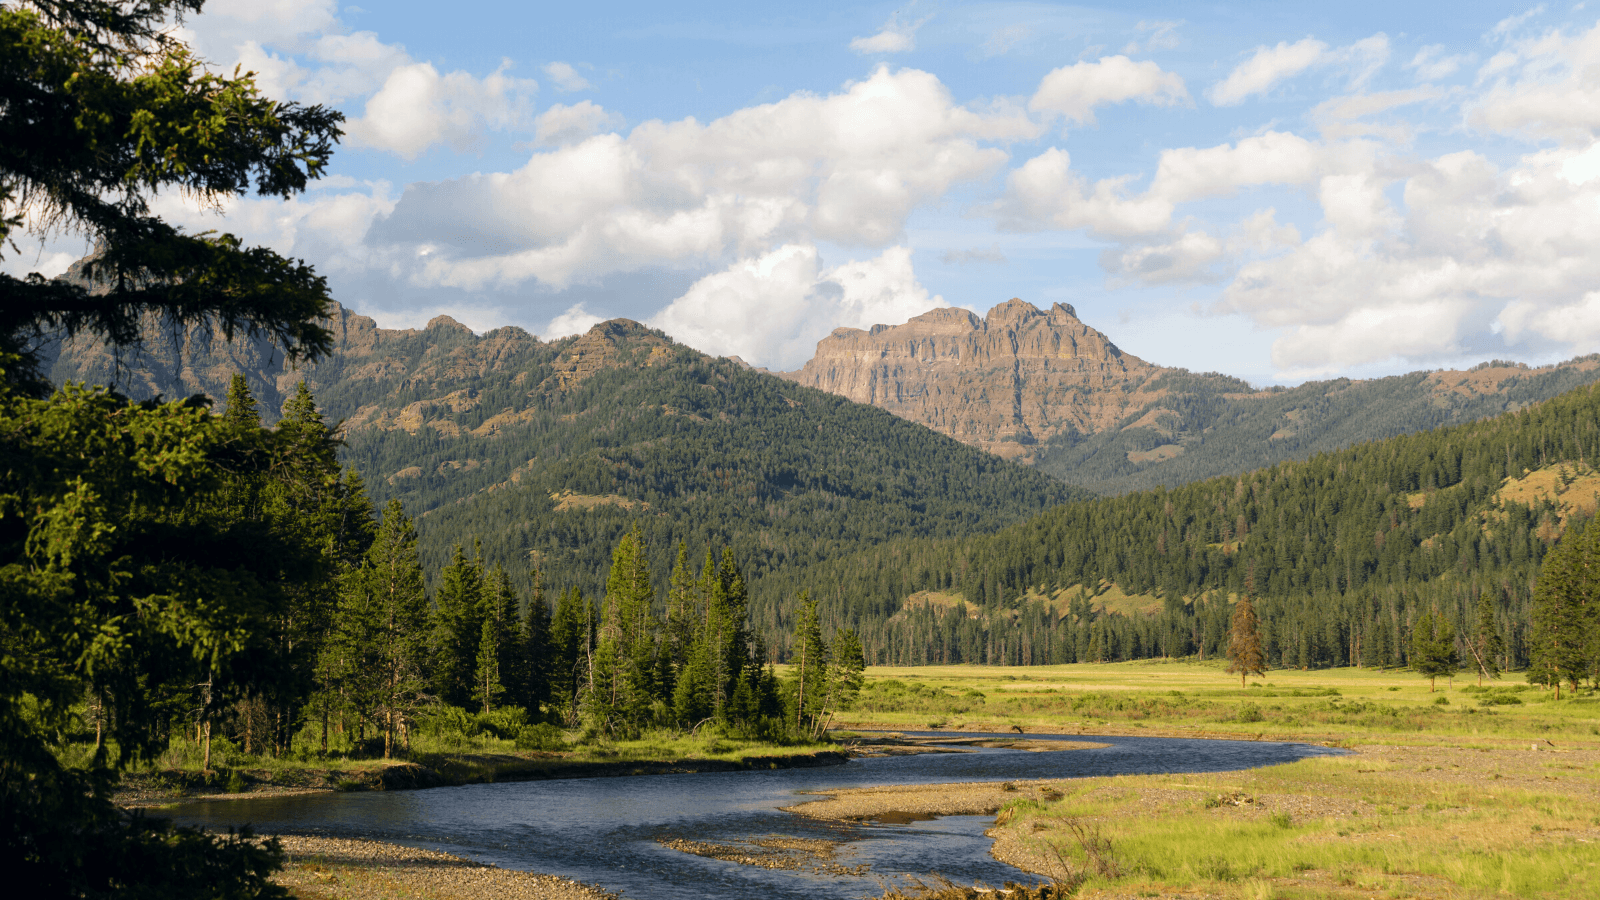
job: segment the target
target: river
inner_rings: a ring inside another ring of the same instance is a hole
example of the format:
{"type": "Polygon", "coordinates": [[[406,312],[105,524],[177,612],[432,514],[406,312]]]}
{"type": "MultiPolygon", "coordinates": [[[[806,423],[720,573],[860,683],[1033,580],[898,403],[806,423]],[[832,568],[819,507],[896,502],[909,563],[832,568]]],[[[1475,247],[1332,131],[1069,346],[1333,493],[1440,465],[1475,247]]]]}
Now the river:
{"type": "MultiPolygon", "coordinates": [[[[637,898],[762,898],[766,900],[857,898],[880,893],[882,882],[937,873],[963,883],[1038,880],[991,858],[986,830],[993,816],[954,816],[902,825],[824,823],[778,810],[805,800],[797,792],[857,787],[1239,770],[1343,752],[1307,744],[1142,737],[1070,735],[1054,739],[1107,743],[1104,748],[1057,752],[981,748],[968,752],[857,759],[842,766],[762,771],[553,780],[372,793],[306,795],[189,803],[163,811],[181,823],[218,828],[248,824],[261,833],[359,837],[439,850],[498,866],[561,875],[637,898]],[[680,852],[661,845],[661,839],[726,842],[769,836],[816,838],[844,842],[834,862],[848,870],[865,864],[865,874],[759,868],[680,852]]],[[[1027,740],[1048,740],[1053,736],[1027,734],[1027,740]]]]}

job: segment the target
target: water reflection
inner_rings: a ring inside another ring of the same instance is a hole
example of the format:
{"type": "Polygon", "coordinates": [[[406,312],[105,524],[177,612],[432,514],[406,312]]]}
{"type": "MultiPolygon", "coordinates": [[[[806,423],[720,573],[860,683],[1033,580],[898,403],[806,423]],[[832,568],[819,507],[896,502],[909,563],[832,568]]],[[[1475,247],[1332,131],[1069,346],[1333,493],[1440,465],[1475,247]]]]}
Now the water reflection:
{"type": "Polygon", "coordinates": [[[880,882],[937,872],[960,882],[1033,881],[1028,875],[991,859],[984,831],[993,821],[991,816],[958,816],[903,824],[844,825],[812,821],[777,810],[797,802],[796,792],[882,785],[1088,777],[1097,775],[1238,770],[1341,752],[1303,744],[1127,737],[1029,735],[1028,739],[1093,740],[1111,745],[1102,749],[1038,753],[987,747],[964,753],[864,759],[828,768],[520,782],[401,792],[313,795],[185,804],[169,812],[180,822],[218,827],[248,823],[262,833],[295,833],[372,838],[448,852],[503,867],[555,874],[598,885],[634,898],[857,898],[877,892],[880,882]],[[845,868],[868,865],[865,875],[758,868],[684,853],[662,846],[662,838],[731,843],[767,835],[843,842],[835,862],[845,868]]]}

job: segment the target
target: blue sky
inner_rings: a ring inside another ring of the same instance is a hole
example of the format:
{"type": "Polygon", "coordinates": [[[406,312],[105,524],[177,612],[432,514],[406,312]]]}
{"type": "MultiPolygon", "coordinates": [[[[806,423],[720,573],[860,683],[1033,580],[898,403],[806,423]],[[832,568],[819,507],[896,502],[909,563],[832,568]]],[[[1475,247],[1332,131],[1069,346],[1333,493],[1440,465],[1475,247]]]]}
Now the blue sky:
{"type": "MultiPolygon", "coordinates": [[[[343,109],[350,127],[328,179],[290,203],[249,199],[206,212],[173,195],[157,202],[161,214],[195,228],[223,228],[316,264],[341,302],[390,326],[416,326],[444,312],[480,330],[511,323],[552,338],[616,315],[647,321],[697,349],[795,369],[832,327],[901,322],[938,304],[984,310],[1015,295],[1041,306],[1063,301],[1125,349],[1156,363],[1237,374],[1259,384],[1464,366],[1495,357],[1546,362],[1600,350],[1600,7],[1472,3],[810,4],[802,12],[742,4],[557,4],[388,2],[365,8],[314,0],[214,0],[183,32],[212,64],[253,70],[271,95],[343,109]]],[[[60,236],[5,266],[58,271],[83,248],[60,236]]]]}

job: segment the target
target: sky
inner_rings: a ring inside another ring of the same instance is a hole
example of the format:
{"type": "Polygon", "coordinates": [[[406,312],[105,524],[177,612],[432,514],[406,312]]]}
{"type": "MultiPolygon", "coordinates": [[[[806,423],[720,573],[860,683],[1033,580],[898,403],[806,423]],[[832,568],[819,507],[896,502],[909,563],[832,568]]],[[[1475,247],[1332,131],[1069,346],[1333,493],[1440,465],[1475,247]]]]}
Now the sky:
{"type": "MultiPolygon", "coordinates": [[[[341,303],[392,327],[416,327],[444,313],[480,332],[511,323],[552,339],[616,316],[641,320],[700,350],[782,370],[798,369],[832,328],[896,324],[943,304],[983,311],[1016,296],[1043,308],[1061,301],[1127,351],[1157,364],[1233,374],[1260,385],[1468,366],[1494,358],[1543,364],[1600,349],[1600,5],[1451,3],[957,3],[861,4],[637,3],[386,2],[362,8],[324,0],[213,0],[178,31],[217,70],[251,70],[269,97],[341,109],[347,132],[326,177],[290,201],[246,197],[202,210],[176,193],[156,197],[155,211],[185,228],[224,230],[315,265],[341,303]]],[[[86,250],[80,238],[59,235],[4,259],[6,271],[57,274],[86,250]]]]}

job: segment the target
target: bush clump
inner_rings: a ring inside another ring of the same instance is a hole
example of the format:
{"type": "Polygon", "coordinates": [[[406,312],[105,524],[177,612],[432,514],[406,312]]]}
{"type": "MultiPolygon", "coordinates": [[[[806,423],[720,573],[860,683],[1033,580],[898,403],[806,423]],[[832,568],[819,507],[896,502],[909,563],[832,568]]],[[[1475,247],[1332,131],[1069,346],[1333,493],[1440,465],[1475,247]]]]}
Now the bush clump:
{"type": "Polygon", "coordinates": [[[517,749],[524,750],[550,752],[560,752],[568,749],[563,733],[557,726],[546,723],[523,726],[515,737],[517,749]]]}

